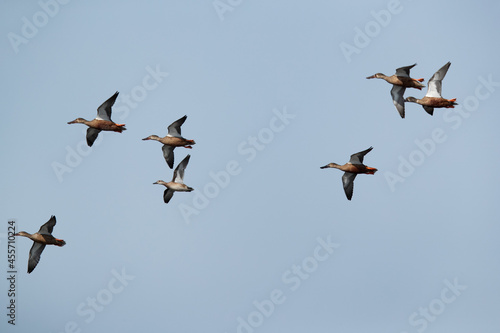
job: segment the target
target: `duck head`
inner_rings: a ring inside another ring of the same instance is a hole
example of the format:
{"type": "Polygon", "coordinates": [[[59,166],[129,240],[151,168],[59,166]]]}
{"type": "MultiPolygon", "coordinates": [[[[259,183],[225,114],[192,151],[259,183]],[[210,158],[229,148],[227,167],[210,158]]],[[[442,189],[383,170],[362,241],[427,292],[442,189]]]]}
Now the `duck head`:
{"type": "Polygon", "coordinates": [[[157,142],[160,138],[156,135],[151,135],[147,137],[142,139],[143,140],[157,140],[157,142]]]}
{"type": "Polygon", "coordinates": [[[378,78],[382,79],[386,77],[386,75],[382,73],[377,73],[371,76],[365,78],[368,79],[378,78]]]}
{"type": "Polygon", "coordinates": [[[13,235],[16,236],[22,236],[30,238],[29,237],[32,235],[24,231],[21,231],[13,235]]]}
{"type": "Polygon", "coordinates": [[[336,168],[341,165],[339,165],[335,163],[330,163],[324,166],[320,167],[321,169],[330,168],[336,168]]]}
{"type": "Polygon", "coordinates": [[[84,123],[89,122],[83,118],[78,118],[74,120],[67,123],[68,124],[80,123],[84,123]]]}

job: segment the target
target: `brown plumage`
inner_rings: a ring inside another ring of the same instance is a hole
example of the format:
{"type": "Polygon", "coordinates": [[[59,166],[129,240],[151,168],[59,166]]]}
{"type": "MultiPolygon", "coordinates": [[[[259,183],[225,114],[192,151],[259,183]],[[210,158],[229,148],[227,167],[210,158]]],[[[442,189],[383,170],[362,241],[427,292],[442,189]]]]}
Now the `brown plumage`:
{"type": "Polygon", "coordinates": [[[410,69],[414,67],[417,64],[413,64],[413,65],[397,68],[395,74],[391,76],[387,76],[381,73],[377,73],[371,76],[367,77],[367,79],[371,79],[376,78],[382,79],[393,85],[391,92],[393,103],[400,114],[401,118],[405,118],[404,94],[407,87],[415,88],[420,90],[425,86],[420,83],[425,79],[414,79],[410,77],[410,69]]]}
{"type": "Polygon", "coordinates": [[[434,108],[454,108],[454,105],[458,105],[455,101],[457,99],[446,99],[442,97],[442,82],[451,64],[452,63],[448,62],[436,72],[432,76],[428,83],[428,89],[426,95],[422,99],[418,99],[410,96],[405,99],[406,102],[411,102],[416,103],[422,105],[424,109],[428,114],[433,115],[434,108]]]}
{"type": "Polygon", "coordinates": [[[395,74],[391,76],[387,76],[381,73],[377,73],[372,76],[366,78],[368,79],[375,78],[383,79],[389,83],[395,85],[415,88],[420,90],[425,86],[420,83],[419,81],[424,79],[415,79],[408,77],[398,76],[395,74]]]}
{"type": "Polygon", "coordinates": [[[117,92],[102,104],[97,110],[97,116],[94,120],[89,121],[83,118],[78,118],[72,121],[68,122],[68,124],[81,123],[87,125],[88,127],[86,138],[88,146],[92,146],[98,135],[102,131],[112,131],[120,133],[125,129],[126,131],[125,124],[120,124],[114,123],[111,119],[111,108],[114,104],[119,93],[117,92]]]}
{"type": "Polygon", "coordinates": [[[425,96],[421,99],[417,99],[413,97],[409,97],[405,100],[408,102],[412,102],[425,106],[437,108],[454,108],[455,104],[457,106],[456,99],[448,99],[450,100],[440,97],[431,97],[425,96]]]}
{"type": "Polygon", "coordinates": [[[413,64],[413,65],[397,68],[395,74],[391,76],[387,76],[382,73],[377,73],[371,76],[367,77],[367,79],[371,79],[375,78],[382,79],[386,81],[391,84],[406,87],[410,87],[415,88],[420,90],[425,86],[419,82],[423,82],[425,80],[422,78],[418,79],[414,79],[409,76],[410,69],[417,65],[413,64]]]}
{"type": "Polygon", "coordinates": [[[188,117],[185,115],[168,126],[168,135],[162,138],[156,135],[151,135],[141,140],[155,140],[163,143],[162,149],[165,161],[170,168],[173,168],[174,162],[174,147],[182,147],[186,148],[191,149],[195,142],[194,140],[188,140],[181,136],[181,126],[188,117]]]}
{"type": "Polygon", "coordinates": [[[190,158],[190,155],[187,155],[178,165],[174,171],[172,180],[170,182],[166,182],[162,180],[159,180],[152,184],[157,184],[162,185],[166,187],[163,198],[165,203],[168,203],[176,191],[183,192],[190,192],[194,190],[194,189],[186,185],[183,180],[185,168],[186,168],[190,158]]]}
{"type": "Polygon", "coordinates": [[[345,172],[342,178],[343,185],[346,196],[348,200],[351,200],[353,193],[353,184],[354,180],[358,174],[375,174],[378,170],[375,168],[370,167],[363,164],[363,160],[365,155],[371,151],[374,147],[371,147],[365,150],[351,155],[350,161],[343,165],[339,165],[335,163],[330,163],[324,166],[320,167],[321,169],[330,168],[335,168],[341,170],[345,172]]]}
{"type": "Polygon", "coordinates": [[[167,145],[174,147],[183,147],[191,149],[191,145],[192,145],[196,144],[194,140],[190,140],[183,138],[167,136],[163,137],[160,137],[156,135],[151,135],[146,138],[142,139],[143,140],[155,140],[167,145]]]}
{"type": "Polygon", "coordinates": [[[121,133],[124,129],[126,131],[125,124],[117,124],[112,121],[94,119],[90,121],[86,120],[82,118],[78,118],[70,122],[67,123],[69,124],[78,123],[82,123],[92,128],[105,131],[112,131],[121,133]]]}
{"type": "Polygon", "coordinates": [[[41,227],[37,233],[31,234],[24,231],[14,234],[14,236],[23,236],[28,238],[34,241],[34,243],[30,250],[28,264],[28,273],[31,273],[39,262],[41,254],[43,251],[46,245],[55,245],[61,247],[67,243],[64,240],[55,238],[51,234],[56,223],[56,218],[52,215],[48,222],[41,226],[41,227]]]}

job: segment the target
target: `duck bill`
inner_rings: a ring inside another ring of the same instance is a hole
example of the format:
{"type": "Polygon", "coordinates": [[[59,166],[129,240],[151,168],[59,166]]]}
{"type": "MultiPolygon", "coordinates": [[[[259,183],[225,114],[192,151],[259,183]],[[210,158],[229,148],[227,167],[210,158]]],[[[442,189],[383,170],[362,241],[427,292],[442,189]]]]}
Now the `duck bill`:
{"type": "Polygon", "coordinates": [[[375,75],[371,75],[373,76],[366,77],[366,79],[371,79],[375,78],[375,75]]]}
{"type": "Polygon", "coordinates": [[[327,165],[320,167],[320,169],[323,169],[328,168],[328,165],[327,165]]]}
{"type": "Polygon", "coordinates": [[[146,140],[150,140],[150,137],[147,137],[142,139],[143,141],[146,140]]]}
{"type": "Polygon", "coordinates": [[[76,123],[76,120],[74,120],[67,123],[68,124],[72,124],[76,123]]]}

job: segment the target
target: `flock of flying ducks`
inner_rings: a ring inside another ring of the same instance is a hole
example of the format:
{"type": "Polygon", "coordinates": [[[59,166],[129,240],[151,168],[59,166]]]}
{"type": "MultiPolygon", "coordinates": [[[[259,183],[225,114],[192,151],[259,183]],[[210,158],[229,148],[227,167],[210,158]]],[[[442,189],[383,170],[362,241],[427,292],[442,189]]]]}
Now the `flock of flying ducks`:
{"type": "MultiPolygon", "coordinates": [[[[441,96],[442,86],[442,82],[451,64],[452,63],[448,62],[436,72],[432,76],[428,83],[428,89],[426,95],[420,99],[413,97],[404,98],[404,94],[407,88],[415,88],[420,90],[425,86],[420,83],[424,81],[424,78],[416,79],[410,77],[410,71],[416,64],[408,66],[397,68],[395,74],[391,76],[387,76],[381,73],[377,73],[371,76],[367,77],[367,79],[379,78],[384,80],[393,85],[391,92],[393,102],[401,117],[405,118],[405,102],[412,102],[422,105],[425,111],[432,116],[435,108],[454,108],[456,99],[446,99],[441,96]]],[[[334,168],[339,169],[345,172],[342,179],[344,189],[347,199],[351,200],[353,192],[353,183],[357,174],[374,174],[378,169],[369,167],[363,164],[363,159],[365,155],[373,149],[373,146],[368,149],[351,155],[350,161],[342,166],[335,163],[330,163],[320,168],[334,168]]]]}
{"type": "MultiPolygon", "coordinates": [[[[87,144],[91,147],[101,131],[112,131],[121,133],[126,129],[124,124],[117,124],[111,120],[112,107],[117,99],[119,93],[117,92],[97,108],[97,117],[90,121],[83,118],[78,118],[67,123],[70,124],[80,123],[88,126],[86,137],[87,144]]],[[[17,232],[14,236],[24,236],[34,241],[33,245],[30,250],[28,262],[28,273],[32,272],[38,264],[41,255],[46,245],[55,245],[61,247],[67,243],[64,240],[53,237],[52,232],[56,222],[56,217],[52,215],[48,222],[41,226],[38,232],[31,234],[24,231],[17,232]]],[[[164,158],[169,167],[173,169],[174,161],[174,149],[177,147],[183,147],[191,149],[195,142],[194,140],[185,139],[181,135],[181,126],[188,117],[184,116],[168,126],[168,134],[162,138],[155,135],[151,135],[141,140],[155,140],[163,143],[162,149],[164,158]]],[[[168,203],[176,191],[185,192],[190,192],[194,189],[186,185],[183,181],[185,169],[191,156],[187,155],[178,165],[174,171],[172,181],[168,182],[161,180],[156,181],[154,184],[164,185],[166,187],[163,197],[165,203],[168,203]]]]}
{"type": "MultiPolygon", "coordinates": [[[[406,88],[415,88],[420,90],[425,86],[421,83],[425,79],[414,79],[410,77],[410,70],[417,64],[398,68],[393,76],[386,76],[380,72],[366,78],[370,79],[375,78],[383,79],[394,86],[391,90],[393,102],[401,117],[405,118],[405,111],[404,102],[411,102],[420,104],[428,114],[433,115],[434,108],[452,108],[457,104],[455,99],[444,99],[441,95],[442,81],[452,63],[448,62],[435,73],[428,82],[428,89],[426,95],[420,99],[412,97],[403,98],[406,88]]],[[[90,121],[80,118],[68,122],[68,124],[81,123],[88,126],[86,137],[88,146],[92,146],[98,135],[102,131],[112,131],[120,133],[126,129],[124,124],[117,124],[111,120],[111,111],[119,93],[117,92],[97,108],[97,117],[90,121]]],[[[25,236],[35,242],[30,250],[28,264],[28,273],[32,272],[40,260],[40,256],[46,245],[64,246],[66,244],[64,240],[53,237],[52,232],[56,222],[55,216],[51,216],[48,222],[43,225],[37,233],[32,234],[22,231],[13,236],[25,236]]],[[[347,199],[352,200],[354,181],[358,174],[374,174],[378,170],[363,164],[364,156],[371,151],[373,146],[363,151],[353,154],[348,162],[342,166],[332,162],[320,168],[335,168],[345,172],[342,178],[343,186],[347,199]]],[[[168,166],[172,169],[174,164],[174,150],[177,146],[191,149],[196,141],[185,139],[181,134],[181,127],[188,116],[184,116],[168,126],[168,134],[163,138],[156,135],[151,135],[141,140],[155,140],[161,142],[163,155],[168,166]]],[[[152,184],[162,185],[166,187],[163,197],[164,202],[168,203],[176,191],[183,192],[190,192],[194,189],[183,183],[184,173],[190,158],[189,153],[177,166],[174,171],[172,180],[168,182],[159,180],[152,184]]]]}
{"type": "Polygon", "coordinates": [[[397,68],[395,74],[389,77],[381,73],[377,73],[371,76],[367,77],[367,79],[379,78],[384,80],[393,85],[391,92],[393,102],[401,117],[405,118],[405,111],[404,102],[412,102],[422,105],[425,111],[432,116],[433,114],[434,108],[452,108],[458,103],[455,103],[456,99],[446,99],[441,96],[442,86],[442,82],[452,62],[448,62],[436,72],[434,74],[428,82],[428,89],[426,95],[421,99],[417,99],[414,97],[408,97],[404,99],[405,90],[409,87],[421,90],[425,86],[419,82],[424,82],[424,79],[414,79],[410,77],[410,69],[414,67],[416,64],[408,66],[397,68]]]}

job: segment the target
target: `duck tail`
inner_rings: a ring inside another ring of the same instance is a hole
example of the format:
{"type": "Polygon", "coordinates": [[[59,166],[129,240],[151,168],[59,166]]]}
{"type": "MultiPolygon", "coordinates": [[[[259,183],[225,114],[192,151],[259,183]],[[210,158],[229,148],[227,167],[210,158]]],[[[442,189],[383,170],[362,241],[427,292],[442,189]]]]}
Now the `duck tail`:
{"type": "Polygon", "coordinates": [[[60,247],[61,247],[67,244],[66,243],[64,240],[60,239],[56,239],[56,244],[54,244],[60,247]]]}
{"type": "Polygon", "coordinates": [[[125,126],[124,128],[125,124],[116,124],[120,126],[119,127],[113,130],[113,131],[121,133],[122,131],[126,130],[125,126]]]}

